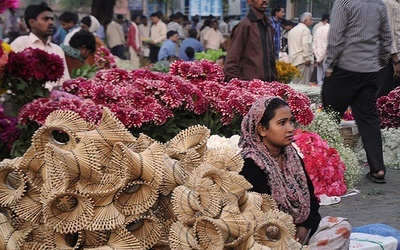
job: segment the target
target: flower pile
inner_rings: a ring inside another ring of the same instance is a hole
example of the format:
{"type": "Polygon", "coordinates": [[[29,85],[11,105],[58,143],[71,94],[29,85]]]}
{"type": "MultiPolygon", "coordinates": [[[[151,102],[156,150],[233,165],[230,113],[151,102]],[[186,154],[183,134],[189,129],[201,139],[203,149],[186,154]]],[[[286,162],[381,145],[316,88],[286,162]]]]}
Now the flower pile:
{"type": "Polygon", "coordinates": [[[386,96],[384,96],[380,97],[377,101],[377,108],[380,114],[381,120],[381,128],[399,128],[400,126],[400,87],[398,87],[393,90],[386,96]]]}
{"type": "Polygon", "coordinates": [[[202,60],[191,62],[177,61],[172,64],[169,74],[141,69],[129,71],[117,68],[98,71],[92,79],[79,78],[66,81],[63,85],[63,90],[81,98],[70,100],[64,97],[62,108],[59,100],[48,99],[37,100],[25,106],[20,113],[20,121],[25,123],[30,120],[43,124],[45,117],[54,110],[68,108],[81,114],[82,111],[76,110],[75,105],[67,105],[67,102],[84,102],[91,105],[97,105],[91,115],[91,119],[99,119],[100,111],[96,115],[95,111],[101,106],[108,107],[131,132],[143,132],[161,141],[166,141],[183,129],[192,125],[199,124],[205,125],[210,128],[213,134],[220,134],[229,137],[240,132],[241,117],[248,112],[255,99],[268,95],[280,96],[287,101],[298,123],[306,125],[312,121],[313,117],[308,97],[279,82],[265,82],[260,80],[244,81],[233,79],[229,82],[223,82],[224,75],[220,66],[207,60],[202,60]],[[37,113],[42,114],[37,117],[37,113]]]}
{"type": "Polygon", "coordinates": [[[299,72],[296,66],[295,66],[290,63],[283,61],[277,60],[276,62],[276,66],[278,77],[278,81],[283,82],[281,83],[289,84],[294,77],[298,77],[299,76],[299,72]]]}
{"type": "Polygon", "coordinates": [[[0,2],[0,13],[5,13],[3,12],[7,9],[11,9],[14,10],[18,9],[19,5],[19,0],[3,0],[1,1],[0,2]]]}
{"type": "Polygon", "coordinates": [[[312,181],[315,189],[314,192],[317,197],[323,194],[330,196],[340,196],[346,193],[347,190],[344,178],[345,166],[341,160],[338,151],[334,148],[330,147],[326,141],[322,139],[318,134],[300,129],[295,130],[294,140],[301,152],[304,156],[303,160],[304,160],[306,170],[312,181]]]}
{"type": "Polygon", "coordinates": [[[355,188],[357,184],[360,180],[362,176],[362,168],[359,163],[356,155],[354,151],[349,147],[344,145],[343,139],[340,134],[339,129],[339,124],[336,122],[338,114],[330,112],[324,112],[323,113],[321,109],[317,109],[314,114],[314,118],[311,124],[306,127],[305,129],[312,132],[317,133],[323,140],[327,141],[328,145],[336,149],[340,155],[341,161],[345,164],[346,168],[344,175],[347,189],[349,190],[355,188]]]}

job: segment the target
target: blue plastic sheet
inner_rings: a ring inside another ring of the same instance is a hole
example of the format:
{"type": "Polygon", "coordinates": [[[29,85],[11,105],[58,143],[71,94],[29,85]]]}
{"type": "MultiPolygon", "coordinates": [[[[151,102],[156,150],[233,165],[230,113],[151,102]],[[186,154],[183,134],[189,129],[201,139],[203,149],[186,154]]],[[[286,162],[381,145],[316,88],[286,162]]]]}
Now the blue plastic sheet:
{"type": "Polygon", "coordinates": [[[374,223],[376,224],[371,224],[363,226],[353,228],[351,232],[362,233],[377,235],[384,236],[384,237],[391,236],[397,239],[398,243],[397,250],[400,250],[400,231],[385,224],[381,223],[374,223]]]}

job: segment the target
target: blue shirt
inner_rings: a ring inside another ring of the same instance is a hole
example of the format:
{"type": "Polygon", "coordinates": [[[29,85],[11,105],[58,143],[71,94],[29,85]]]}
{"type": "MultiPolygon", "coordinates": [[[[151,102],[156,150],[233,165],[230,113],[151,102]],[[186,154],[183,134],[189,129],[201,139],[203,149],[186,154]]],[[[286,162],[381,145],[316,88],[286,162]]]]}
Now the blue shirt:
{"type": "Polygon", "coordinates": [[[185,52],[185,51],[187,47],[191,47],[193,48],[195,52],[200,52],[204,51],[204,48],[202,44],[197,39],[189,37],[189,38],[184,39],[181,44],[179,51],[179,58],[183,60],[188,61],[194,60],[194,58],[192,59],[188,58],[188,57],[185,52]]]}
{"type": "Polygon", "coordinates": [[[275,20],[274,16],[273,18],[272,16],[270,19],[275,32],[274,33],[274,43],[277,56],[278,54],[279,56],[280,48],[281,30],[281,24],[280,20],[275,20]]]}
{"type": "Polygon", "coordinates": [[[176,44],[172,41],[169,39],[168,39],[164,41],[159,51],[158,56],[158,61],[162,61],[163,59],[167,59],[169,55],[170,56],[176,56],[176,44]]]}

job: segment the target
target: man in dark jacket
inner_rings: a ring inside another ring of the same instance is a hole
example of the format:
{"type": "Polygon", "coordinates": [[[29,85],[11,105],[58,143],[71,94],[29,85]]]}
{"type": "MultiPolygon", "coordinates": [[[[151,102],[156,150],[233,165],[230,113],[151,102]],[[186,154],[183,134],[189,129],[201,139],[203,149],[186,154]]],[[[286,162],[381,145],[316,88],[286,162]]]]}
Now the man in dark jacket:
{"type": "Polygon", "coordinates": [[[275,49],[273,39],[274,29],[269,18],[265,14],[268,4],[268,0],[246,0],[250,5],[250,9],[248,15],[236,26],[232,32],[232,40],[227,52],[226,61],[224,71],[227,81],[233,78],[244,80],[260,79],[266,81],[271,81],[276,80],[276,68],[275,59],[276,61],[275,49]]]}

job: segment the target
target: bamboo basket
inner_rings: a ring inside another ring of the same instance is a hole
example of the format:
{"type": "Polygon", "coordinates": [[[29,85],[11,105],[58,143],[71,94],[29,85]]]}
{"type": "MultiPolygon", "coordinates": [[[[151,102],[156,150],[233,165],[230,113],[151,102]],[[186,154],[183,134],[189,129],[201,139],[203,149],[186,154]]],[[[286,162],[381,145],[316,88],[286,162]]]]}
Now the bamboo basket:
{"type": "Polygon", "coordinates": [[[357,127],[354,122],[354,125],[348,125],[340,124],[339,129],[340,134],[343,140],[344,145],[348,146],[351,148],[353,148],[358,140],[360,135],[359,135],[357,127]]]}

